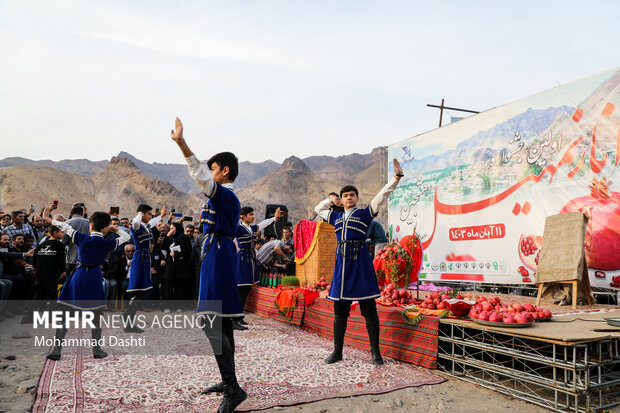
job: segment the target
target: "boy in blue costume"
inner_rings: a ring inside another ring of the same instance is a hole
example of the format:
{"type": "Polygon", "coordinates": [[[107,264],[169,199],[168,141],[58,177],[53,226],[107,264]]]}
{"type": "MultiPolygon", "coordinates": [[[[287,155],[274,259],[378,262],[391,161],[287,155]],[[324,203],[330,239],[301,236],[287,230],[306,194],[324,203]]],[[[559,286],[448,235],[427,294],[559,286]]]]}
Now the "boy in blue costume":
{"type": "Polygon", "coordinates": [[[334,352],[324,360],[329,364],[341,361],[345,333],[352,301],[359,301],[360,310],[365,319],[369,338],[373,364],[378,365],[383,364],[379,346],[379,321],[375,300],[380,294],[375,272],[365,240],[369,224],[377,216],[379,208],[395,188],[403,175],[402,168],[395,158],[393,164],[395,175],[381,190],[366,208],[357,208],[359,197],[358,189],[350,185],[344,187],[339,191],[345,211],[330,211],[329,206],[336,198],[332,195],[315,207],[315,212],[335,228],[338,243],[333,277],[330,291],[328,297],[334,301],[334,352]]]}
{"type": "MultiPolygon", "coordinates": [[[[106,298],[104,293],[101,266],[106,256],[120,245],[129,240],[129,235],[110,225],[110,215],[104,212],[95,212],[90,218],[90,235],[75,231],[72,227],[64,222],[53,220],[49,217],[50,208],[46,207],[43,213],[43,217],[45,221],[61,229],[78,248],[78,262],[75,270],[69,277],[58,298],[58,305],[80,310],[89,310],[95,313],[94,321],[95,327],[92,331],[92,338],[98,341],[101,337],[100,317],[102,310],[106,305],[106,298]],[[115,239],[105,239],[104,236],[109,232],[115,232],[120,236],[115,239]]],[[[56,338],[54,348],[47,358],[53,360],[61,359],[62,342],[67,332],[67,328],[58,328],[56,332],[56,338]]],[[[93,358],[102,358],[108,355],[97,345],[93,345],[93,358]]]]}
{"type": "MultiPolygon", "coordinates": [[[[257,232],[261,231],[266,227],[285,215],[278,206],[275,212],[274,217],[263,220],[257,225],[253,224],[255,217],[254,208],[246,206],[241,208],[240,217],[240,222],[237,228],[236,233],[237,244],[239,249],[237,255],[237,269],[236,274],[237,286],[242,306],[244,308],[251,286],[258,282],[256,271],[256,254],[255,245],[257,236],[257,232]]],[[[242,319],[238,320],[233,320],[233,328],[237,330],[247,330],[247,323],[242,319]]]]}
{"type": "Polygon", "coordinates": [[[123,317],[125,321],[124,332],[141,333],[145,331],[136,326],[134,318],[139,305],[139,301],[148,291],[152,289],[151,270],[151,251],[152,235],[149,226],[149,222],[152,218],[152,207],[146,204],[142,204],[137,207],[137,216],[132,220],[130,230],[135,248],[129,270],[129,282],[127,291],[132,297],[124,312],[123,317]]]}
{"type": "Polygon", "coordinates": [[[229,152],[218,153],[209,159],[206,164],[198,160],[188,146],[183,137],[183,125],[178,117],[175,122],[175,130],[171,130],[171,137],[177,144],[185,157],[190,175],[208,198],[201,220],[205,237],[202,248],[197,315],[207,315],[219,317],[221,331],[206,319],[203,329],[214,351],[222,382],[202,392],[223,391],[224,396],[217,412],[233,412],[235,408],[247,398],[247,393],[238,385],[234,362],[234,340],[232,320],[244,316],[237,288],[235,276],[237,263],[235,237],[240,214],[240,204],[232,189],[232,184],[238,173],[238,161],[235,155],[229,152]]]}

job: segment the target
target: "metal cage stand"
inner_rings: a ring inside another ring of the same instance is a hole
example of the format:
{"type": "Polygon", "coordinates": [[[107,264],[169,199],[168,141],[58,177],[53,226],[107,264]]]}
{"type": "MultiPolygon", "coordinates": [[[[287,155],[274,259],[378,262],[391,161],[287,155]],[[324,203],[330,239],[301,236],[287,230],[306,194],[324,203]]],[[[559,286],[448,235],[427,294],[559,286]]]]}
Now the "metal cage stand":
{"type": "Polygon", "coordinates": [[[465,326],[441,320],[439,333],[438,369],[449,375],[552,410],[562,412],[588,412],[604,410],[620,404],[620,339],[616,338],[586,342],[566,342],[544,338],[523,337],[485,329],[465,326]]]}

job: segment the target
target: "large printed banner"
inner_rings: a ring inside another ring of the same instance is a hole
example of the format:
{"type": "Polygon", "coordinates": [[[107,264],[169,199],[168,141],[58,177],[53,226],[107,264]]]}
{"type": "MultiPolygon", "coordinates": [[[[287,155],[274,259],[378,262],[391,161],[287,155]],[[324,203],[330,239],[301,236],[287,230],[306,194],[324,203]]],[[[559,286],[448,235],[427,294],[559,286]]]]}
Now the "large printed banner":
{"type": "Polygon", "coordinates": [[[580,210],[590,217],[584,246],[592,285],[605,288],[620,288],[620,101],[620,69],[616,68],[476,115],[390,146],[389,159],[396,157],[403,165],[405,176],[389,200],[389,225],[392,238],[401,238],[415,231],[421,236],[425,253],[421,278],[432,280],[518,284],[534,283],[546,216],[580,210]]]}

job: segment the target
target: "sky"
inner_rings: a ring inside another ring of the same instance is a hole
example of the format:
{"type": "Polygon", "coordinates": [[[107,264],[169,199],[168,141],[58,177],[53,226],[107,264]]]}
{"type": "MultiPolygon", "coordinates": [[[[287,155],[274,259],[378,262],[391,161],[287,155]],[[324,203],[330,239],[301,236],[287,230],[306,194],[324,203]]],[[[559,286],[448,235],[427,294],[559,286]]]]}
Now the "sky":
{"type": "MultiPolygon", "coordinates": [[[[187,142],[201,160],[218,151],[234,151],[241,161],[281,161],[290,156],[338,155],[367,152],[437,128],[440,110],[425,105],[440,103],[443,97],[447,106],[483,111],[619,66],[618,52],[620,1],[440,1],[306,1],[292,0],[270,1],[56,1],[0,0],[0,157],[20,156],[32,159],[108,159],[123,150],[147,162],[183,163],[181,154],[169,137],[176,115],[182,119],[187,142]]],[[[464,114],[449,110],[444,119],[464,114]]]]}

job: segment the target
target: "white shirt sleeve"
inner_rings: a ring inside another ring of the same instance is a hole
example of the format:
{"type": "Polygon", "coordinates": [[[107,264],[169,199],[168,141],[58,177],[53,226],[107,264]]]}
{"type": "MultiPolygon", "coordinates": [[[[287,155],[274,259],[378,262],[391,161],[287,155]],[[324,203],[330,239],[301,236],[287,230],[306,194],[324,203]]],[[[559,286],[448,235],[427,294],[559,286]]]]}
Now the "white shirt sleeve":
{"type": "Polygon", "coordinates": [[[319,203],[314,209],[315,212],[322,218],[326,220],[328,219],[329,213],[330,212],[329,207],[331,203],[330,199],[328,198],[319,203]]]}
{"type": "Polygon", "coordinates": [[[271,224],[276,220],[275,217],[271,217],[273,218],[266,219],[259,223],[258,226],[258,230],[256,231],[261,231],[265,228],[271,224]]]}
{"type": "Polygon", "coordinates": [[[127,232],[119,230],[117,233],[119,236],[117,239],[117,246],[121,245],[125,243],[131,239],[131,237],[127,232]]]}
{"type": "Polygon", "coordinates": [[[151,228],[155,227],[158,222],[162,220],[162,216],[160,215],[154,218],[153,218],[148,222],[149,228],[151,228]]]}
{"type": "Polygon", "coordinates": [[[212,178],[211,173],[207,165],[199,160],[194,156],[190,156],[185,158],[188,166],[189,174],[199,187],[205,194],[209,198],[213,197],[216,185],[212,178]]]}
{"type": "Polygon", "coordinates": [[[71,238],[73,234],[75,231],[70,225],[64,222],[53,220],[52,225],[56,226],[62,229],[62,231],[66,233],[65,234],[71,238]]]}
{"type": "Polygon", "coordinates": [[[372,215],[377,215],[380,206],[382,206],[388,197],[391,192],[395,189],[400,180],[393,176],[392,180],[387,183],[379,192],[371,202],[370,205],[372,215]]]}
{"type": "Polygon", "coordinates": [[[138,213],[137,215],[132,221],[131,225],[134,231],[138,231],[140,227],[140,225],[142,221],[143,214],[142,213],[138,213]]]}

